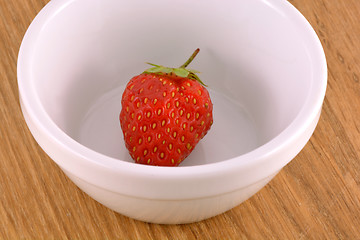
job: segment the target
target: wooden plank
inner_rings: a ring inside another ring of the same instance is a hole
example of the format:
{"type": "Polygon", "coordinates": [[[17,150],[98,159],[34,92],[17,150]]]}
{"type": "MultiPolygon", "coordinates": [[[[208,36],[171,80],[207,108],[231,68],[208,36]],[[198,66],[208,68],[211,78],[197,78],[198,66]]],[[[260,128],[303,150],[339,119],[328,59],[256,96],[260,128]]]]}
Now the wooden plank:
{"type": "Polygon", "coordinates": [[[33,139],[23,119],[19,105],[16,74],[16,65],[18,50],[23,36],[32,19],[49,0],[0,0],[0,192],[0,239],[7,239],[90,239],[258,239],[360,239],[360,163],[359,159],[360,149],[360,67],[359,63],[360,49],[360,2],[356,0],[290,0],[292,4],[300,10],[313,26],[323,44],[329,66],[329,82],[322,115],[318,126],[313,136],[302,152],[287,166],[264,188],[254,196],[239,206],[221,215],[198,223],[183,225],[159,225],[140,222],[113,212],[90,198],[73,184],[41,149],[33,139]]]}

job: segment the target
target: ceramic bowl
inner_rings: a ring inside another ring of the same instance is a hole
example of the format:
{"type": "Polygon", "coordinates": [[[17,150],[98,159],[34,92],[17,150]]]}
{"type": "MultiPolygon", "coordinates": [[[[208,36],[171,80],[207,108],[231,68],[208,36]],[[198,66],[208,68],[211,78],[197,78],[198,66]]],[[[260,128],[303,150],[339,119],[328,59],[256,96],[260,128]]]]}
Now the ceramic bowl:
{"type": "Polygon", "coordinates": [[[37,142],[77,186],[100,203],[124,215],[147,222],[172,224],[196,222],[222,213],[238,205],[253,195],[265,185],[288,163],[299,153],[311,136],[318,122],[326,89],[327,77],[326,61],[320,41],[308,22],[291,4],[284,0],[172,0],[52,0],[44,7],[31,24],[25,35],[20,49],[18,61],[18,82],[21,107],[27,124],[37,142]],[[190,67],[199,70],[201,79],[207,84],[214,106],[214,123],[211,130],[196,147],[191,155],[178,167],[158,167],[135,164],[125,148],[118,118],[121,108],[120,101],[123,89],[132,76],[139,74],[147,68],[146,62],[172,66],[180,66],[196,48],[202,49],[190,67]]]}

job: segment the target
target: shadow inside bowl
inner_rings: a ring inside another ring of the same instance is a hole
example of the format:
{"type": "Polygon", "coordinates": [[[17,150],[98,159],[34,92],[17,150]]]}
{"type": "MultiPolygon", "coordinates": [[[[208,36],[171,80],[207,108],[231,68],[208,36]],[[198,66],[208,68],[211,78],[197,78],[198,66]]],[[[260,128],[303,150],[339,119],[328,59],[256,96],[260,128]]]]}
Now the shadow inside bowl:
{"type": "MultiPolygon", "coordinates": [[[[210,90],[210,92],[214,107],[214,123],[211,129],[205,137],[201,140],[192,153],[180,166],[187,166],[198,165],[222,161],[241,155],[258,147],[257,130],[254,122],[248,112],[244,109],[239,107],[237,103],[214,91],[210,90]]],[[[122,94],[124,87],[122,86],[108,92],[99,98],[84,116],[79,124],[78,131],[73,133],[73,138],[82,144],[96,151],[111,157],[132,162],[133,162],[126,149],[122,133],[119,122],[119,113],[121,109],[120,103],[122,94]]]]}

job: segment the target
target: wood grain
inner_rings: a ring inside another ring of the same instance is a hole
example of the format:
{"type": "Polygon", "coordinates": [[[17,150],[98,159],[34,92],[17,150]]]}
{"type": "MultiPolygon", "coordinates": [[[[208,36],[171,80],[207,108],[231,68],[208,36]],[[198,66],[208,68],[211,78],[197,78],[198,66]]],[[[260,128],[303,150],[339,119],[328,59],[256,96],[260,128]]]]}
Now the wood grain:
{"type": "Polygon", "coordinates": [[[320,122],[313,136],[302,152],[289,164],[264,188],[254,196],[239,206],[221,215],[198,223],[183,225],[158,225],[139,222],[113,212],[93,200],[76,187],[41,149],[34,140],[26,126],[19,107],[16,72],[17,55],[22,38],[29,24],[48,0],[0,0],[0,172],[0,239],[7,239],[360,239],[360,121],[360,67],[359,63],[360,51],[360,0],[290,0],[292,4],[299,9],[312,25],[317,33],[324,47],[328,63],[329,73],[328,87],[320,122]]]}

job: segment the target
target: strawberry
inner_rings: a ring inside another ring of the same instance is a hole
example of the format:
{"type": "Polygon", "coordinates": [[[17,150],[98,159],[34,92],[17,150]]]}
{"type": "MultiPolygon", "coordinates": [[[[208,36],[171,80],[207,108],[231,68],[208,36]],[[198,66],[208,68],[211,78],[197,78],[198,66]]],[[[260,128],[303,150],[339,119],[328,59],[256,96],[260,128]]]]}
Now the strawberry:
{"type": "Polygon", "coordinates": [[[148,63],[153,66],[141,74],[132,78],[127,85],[122,96],[122,109],[120,115],[120,123],[123,133],[126,146],[131,156],[137,163],[161,166],[177,166],[192,152],[197,144],[207,133],[213,122],[213,117],[212,112],[213,106],[208,92],[204,85],[195,73],[198,71],[185,69],[198,53],[200,49],[196,49],[190,58],[180,68],[170,68],[159,65],[148,63]]]}

